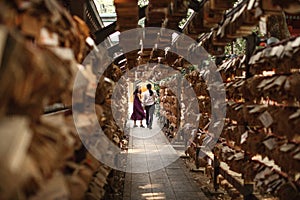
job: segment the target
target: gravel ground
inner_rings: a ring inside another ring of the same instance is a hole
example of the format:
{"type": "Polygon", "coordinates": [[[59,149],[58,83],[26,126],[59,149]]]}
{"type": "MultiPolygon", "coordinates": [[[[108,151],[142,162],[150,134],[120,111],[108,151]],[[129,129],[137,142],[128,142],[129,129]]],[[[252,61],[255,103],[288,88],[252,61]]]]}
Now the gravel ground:
{"type": "Polygon", "coordinates": [[[203,172],[199,171],[195,172],[192,170],[189,169],[195,169],[195,165],[194,162],[187,158],[182,158],[186,166],[189,170],[189,172],[194,181],[199,185],[199,189],[201,189],[207,197],[208,198],[212,200],[229,200],[233,199],[226,193],[226,191],[221,188],[220,188],[216,193],[214,189],[212,180],[203,172]]]}
{"type": "Polygon", "coordinates": [[[108,177],[108,183],[105,187],[106,192],[104,198],[103,196],[102,200],[122,200],[123,198],[123,194],[125,179],[125,172],[120,171],[116,170],[112,170],[108,177]]]}

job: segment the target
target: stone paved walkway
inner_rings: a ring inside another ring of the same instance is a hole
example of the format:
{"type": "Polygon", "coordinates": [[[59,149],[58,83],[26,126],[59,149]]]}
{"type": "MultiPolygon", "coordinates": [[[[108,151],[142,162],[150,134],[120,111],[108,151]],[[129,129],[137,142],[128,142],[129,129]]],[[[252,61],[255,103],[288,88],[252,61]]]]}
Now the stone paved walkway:
{"type": "MultiPolygon", "coordinates": [[[[127,164],[127,171],[125,178],[125,185],[123,199],[126,200],[139,200],[144,199],[149,200],[153,199],[182,200],[192,200],[207,199],[201,190],[196,185],[190,177],[186,168],[183,162],[179,157],[179,150],[184,151],[184,144],[176,144],[176,150],[171,146],[165,136],[159,130],[158,125],[154,122],[152,130],[140,128],[132,128],[131,130],[128,154],[129,154],[127,164]]],[[[133,127],[133,125],[130,121],[128,126],[133,127]]]]}

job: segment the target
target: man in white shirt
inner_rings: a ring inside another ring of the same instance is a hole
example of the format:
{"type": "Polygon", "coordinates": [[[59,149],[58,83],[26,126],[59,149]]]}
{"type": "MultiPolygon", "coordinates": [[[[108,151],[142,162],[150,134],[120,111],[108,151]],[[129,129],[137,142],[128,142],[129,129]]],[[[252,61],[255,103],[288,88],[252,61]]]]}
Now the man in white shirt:
{"type": "Polygon", "coordinates": [[[151,84],[147,84],[147,91],[143,93],[143,103],[145,107],[146,113],[146,120],[147,128],[152,129],[153,117],[154,112],[155,108],[155,101],[157,96],[155,92],[152,90],[151,89],[151,84]]]}

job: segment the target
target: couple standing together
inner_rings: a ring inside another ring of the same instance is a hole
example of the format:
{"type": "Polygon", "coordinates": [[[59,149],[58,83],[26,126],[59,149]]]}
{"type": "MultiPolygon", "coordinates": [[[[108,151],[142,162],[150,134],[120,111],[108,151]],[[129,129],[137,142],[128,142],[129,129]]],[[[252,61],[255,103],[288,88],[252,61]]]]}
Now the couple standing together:
{"type": "Polygon", "coordinates": [[[155,106],[156,95],[151,88],[151,84],[147,84],[147,91],[143,93],[143,98],[142,95],[142,91],[140,87],[141,86],[137,86],[133,94],[134,94],[134,101],[133,108],[133,112],[131,116],[131,120],[134,120],[134,127],[137,127],[136,122],[138,120],[140,120],[140,127],[144,128],[143,123],[142,125],[142,120],[146,118],[146,122],[147,128],[152,129],[153,117],[155,106]],[[142,105],[142,102],[144,106],[146,111],[146,113],[145,115],[144,109],[142,105]]]}

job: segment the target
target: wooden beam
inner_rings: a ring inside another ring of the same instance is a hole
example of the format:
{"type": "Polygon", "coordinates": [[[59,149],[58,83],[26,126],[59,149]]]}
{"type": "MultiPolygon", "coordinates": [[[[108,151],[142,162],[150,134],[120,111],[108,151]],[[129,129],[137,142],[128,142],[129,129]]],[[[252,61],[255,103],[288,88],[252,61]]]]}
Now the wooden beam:
{"type": "MultiPolygon", "coordinates": [[[[113,22],[113,23],[102,29],[95,32],[95,33],[96,38],[95,41],[97,45],[99,44],[107,38],[107,37],[115,32],[116,32],[116,22],[113,22]]],[[[147,6],[145,6],[139,9],[139,19],[143,18],[144,16],[145,18],[145,13],[147,6]]]]}
{"type": "Polygon", "coordinates": [[[97,45],[99,44],[107,38],[107,37],[117,31],[115,30],[117,25],[116,26],[116,22],[113,22],[113,23],[105,27],[100,30],[99,30],[94,33],[96,38],[95,37],[95,41],[97,45]]]}

